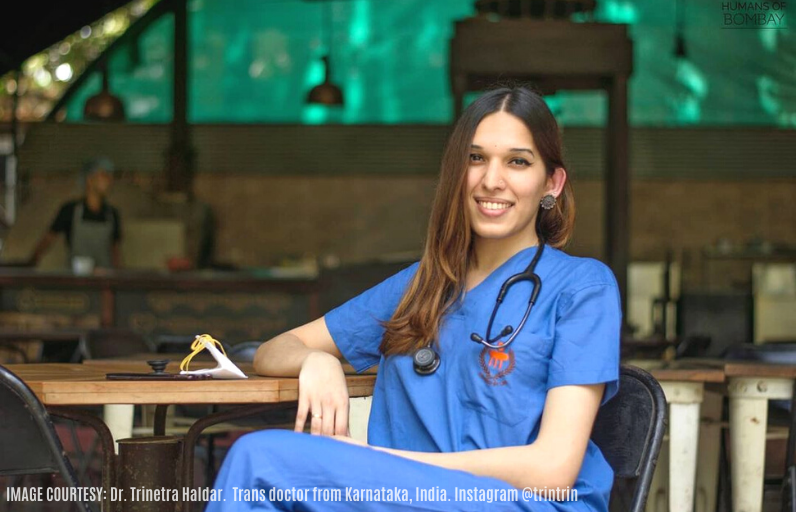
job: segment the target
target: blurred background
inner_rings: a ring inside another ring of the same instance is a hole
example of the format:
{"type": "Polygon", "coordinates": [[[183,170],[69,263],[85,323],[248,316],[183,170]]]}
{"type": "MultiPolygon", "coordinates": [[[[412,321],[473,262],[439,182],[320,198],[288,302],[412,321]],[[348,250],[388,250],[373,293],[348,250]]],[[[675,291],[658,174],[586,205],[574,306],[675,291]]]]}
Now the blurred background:
{"type": "MultiPolygon", "coordinates": [[[[12,332],[109,327],[129,329],[156,340],[210,332],[229,343],[264,339],[315,317],[420,257],[442,149],[459,104],[467,104],[484,88],[506,79],[520,79],[541,89],[561,125],[579,209],[570,253],[606,260],[618,275],[625,298],[628,343],[650,340],[640,348],[661,354],[697,337],[697,353],[719,356],[730,344],[796,340],[796,294],[796,42],[785,8],[757,12],[735,2],[624,0],[581,1],[503,0],[236,0],[140,0],[132,1],[94,0],[44,9],[38,2],[17,3],[20,14],[3,18],[0,69],[0,171],[2,175],[0,325],[12,332]],[[39,258],[30,259],[64,203],[82,197],[81,168],[98,157],[111,161],[113,182],[106,199],[118,213],[120,262],[114,269],[75,266],[62,231],[39,258]],[[479,61],[479,51],[492,56],[490,64],[479,61]]],[[[40,354],[24,343],[25,358],[38,359],[40,354]]]]}
{"type": "MultiPolygon", "coordinates": [[[[137,363],[161,356],[179,361],[197,334],[210,333],[246,364],[259,342],[320,316],[420,258],[444,143],[461,109],[487,88],[510,82],[526,83],[543,93],[562,129],[569,177],[573,182],[579,212],[569,253],[601,259],[614,270],[622,292],[625,325],[621,345],[625,360],[653,360],[651,368],[702,355],[703,361],[755,360],[782,366],[796,362],[796,34],[787,2],[716,2],[712,0],[81,0],[80,2],[11,2],[0,16],[0,364],[128,358],[137,363]]],[[[699,485],[700,475],[717,473],[721,426],[726,426],[719,398],[713,429],[714,471],[699,471],[696,511],[730,510],[726,480],[699,485]]],[[[97,443],[86,431],[57,425],[68,452],[81,452],[79,472],[99,481],[99,464],[92,454],[97,443]]],[[[211,483],[227,440],[216,446],[211,434],[196,473],[206,466],[205,484],[211,483]]],[[[765,474],[782,474],[784,436],[769,445],[765,474]]],[[[650,492],[649,511],[668,508],[664,482],[650,492]]],[[[796,415],[784,405],[781,421],[796,432],[796,415]]],[[[147,406],[137,413],[136,422],[151,428],[147,406]]],[[[777,489],[765,511],[779,509],[777,489]]],[[[272,421],[291,426],[290,412],[272,421]]],[[[124,428],[132,436],[132,406],[124,428]]],[[[726,476],[726,449],[722,448],[722,467],[726,476]]]]}

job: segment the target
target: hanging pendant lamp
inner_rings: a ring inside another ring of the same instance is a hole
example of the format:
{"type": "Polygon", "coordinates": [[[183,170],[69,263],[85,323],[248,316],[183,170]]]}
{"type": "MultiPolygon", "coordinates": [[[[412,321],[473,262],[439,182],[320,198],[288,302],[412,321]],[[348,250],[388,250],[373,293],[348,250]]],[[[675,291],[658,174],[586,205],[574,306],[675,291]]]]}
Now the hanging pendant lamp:
{"type": "Polygon", "coordinates": [[[332,52],[332,43],[333,37],[329,13],[329,3],[328,1],[324,11],[324,16],[328,41],[328,54],[322,57],[325,69],[325,75],[324,82],[312,88],[307,97],[307,103],[312,104],[318,104],[330,106],[342,106],[344,103],[343,93],[340,87],[331,82],[331,69],[330,56],[332,52]]]}
{"type": "Polygon", "coordinates": [[[101,69],[102,75],[102,90],[97,94],[89,98],[84,105],[84,117],[86,120],[99,121],[124,121],[126,116],[124,106],[121,100],[110,93],[108,75],[107,64],[103,64],[101,69]]]}
{"type": "Polygon", "coordinates": [[[687,59],[687,53],[684,32],[684,26],[685,22],[684,13],[684,0],[676,0],[675,8],[676,12],[676,27],[675,46],[674,53],[675,57],[682,59],[687,59]]]}

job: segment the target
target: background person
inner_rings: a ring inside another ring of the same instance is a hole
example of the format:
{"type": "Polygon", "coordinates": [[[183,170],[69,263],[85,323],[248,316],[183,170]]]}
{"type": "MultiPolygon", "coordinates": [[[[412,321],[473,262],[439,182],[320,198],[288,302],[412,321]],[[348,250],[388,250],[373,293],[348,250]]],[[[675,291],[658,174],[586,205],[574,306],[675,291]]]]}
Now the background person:
{"type": "Polygon", "coordinates": [[[68,253],[68,265],[71,269],[74,257],[87,257],[92,259],[95,267],[104,268],[116,268],[120,266],[121,221],[118,210],[106,202],[113,180],[113,164],[110,160],[102,158],[87,163],[81,174],[81,179],[84,184],[84,197],[68,202],[61,206],[49,230],[38,243],[31,258],[31,263],[36,265],[60,233],[64,234],[68,253]]]}

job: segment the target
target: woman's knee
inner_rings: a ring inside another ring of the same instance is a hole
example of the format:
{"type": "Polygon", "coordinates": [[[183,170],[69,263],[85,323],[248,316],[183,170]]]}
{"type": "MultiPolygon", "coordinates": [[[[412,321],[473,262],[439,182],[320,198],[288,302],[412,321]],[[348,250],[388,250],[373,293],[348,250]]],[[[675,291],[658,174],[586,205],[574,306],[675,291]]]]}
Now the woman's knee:
{"type": "Polygon", "coordinates": [[[245,456],[249,456],[263,452],[272,454],[284,450],[292,450],[297,441],[306,436],[289,430],[271,429],[254,432],[244,435],[234,442],[228,454],[234,457],[245,456]]]}

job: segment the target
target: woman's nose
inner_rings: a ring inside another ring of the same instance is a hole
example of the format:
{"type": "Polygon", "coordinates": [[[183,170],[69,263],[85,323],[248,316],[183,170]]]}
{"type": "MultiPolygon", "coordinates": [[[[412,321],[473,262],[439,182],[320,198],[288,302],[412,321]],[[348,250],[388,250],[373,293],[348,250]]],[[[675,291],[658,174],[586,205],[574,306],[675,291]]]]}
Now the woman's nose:
{"type": "Polygon", "coordinates": [[[482,181],[483,185],[486,189],[493,189],[504,188],[505,180],[503,177],[502,169],[499,163],[495,162],[496,163],[489,163],[482,181]]]}

